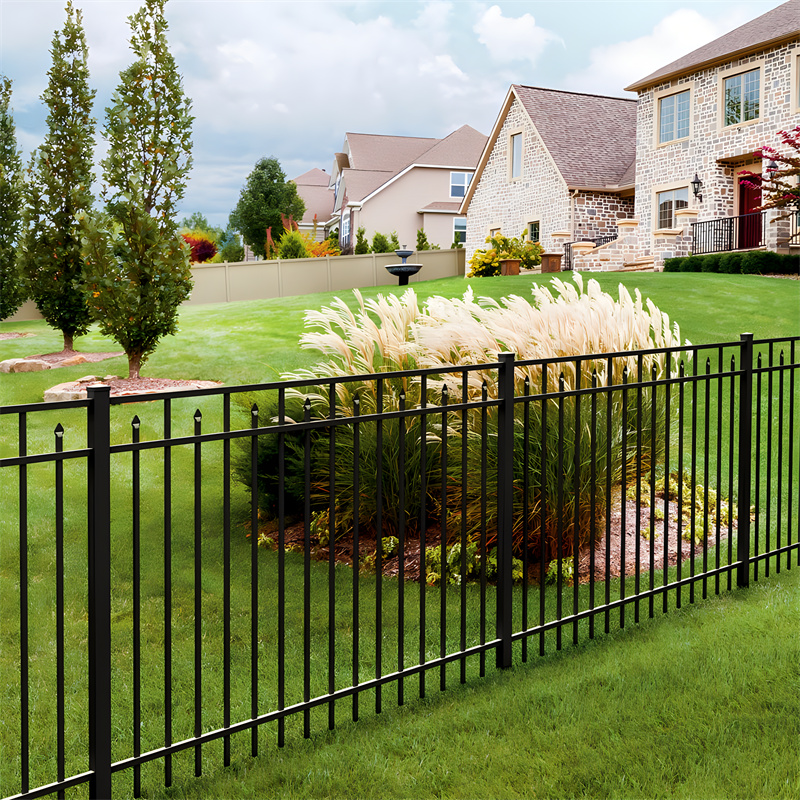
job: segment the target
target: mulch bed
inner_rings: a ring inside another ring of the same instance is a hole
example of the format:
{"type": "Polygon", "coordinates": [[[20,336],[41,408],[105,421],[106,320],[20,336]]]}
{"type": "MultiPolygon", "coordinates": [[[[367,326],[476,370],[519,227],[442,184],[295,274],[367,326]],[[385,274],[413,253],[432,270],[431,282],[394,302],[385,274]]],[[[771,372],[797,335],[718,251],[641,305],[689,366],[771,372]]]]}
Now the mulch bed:
{"type": "MultiPolygon", "coordinates": [[[[599,582],[605,581],[606,557],[608,552],[609,575],[612,579],[622,574],[623,554],[625,575],[634,575],[637,570],[637,538],[639,551],[638,572],[649,572],[651,546],[655,570],[663,568],[665,556],[669,567],[691,558],[691,542],[679,537],[676,516],[678,506],[675,501],[670,501],[667,508],[667,531],[665,540],[664,519],[655,519],[655,535],[652,539],[647,535],[650,525],[650,508],[645,505],[639,506],[638,515],[635,501],[627,500],[625,506],[625,532],[623,536],[621,504],[618,497],[609,517],[608,534],[604,522],[599,529],[599,537],[594,544],[594,581],[599,582]],[[637,537],[637,515],[640,533],[637,537]]],[[[406,579],[416,581],[420,580],[420,539],[416,536],[406,538],[404,561],[404,574],[406,579]]],[[[302,551],[304,544],[304,526],[301,521],[285,527],[285,540],[287,549],[302,551]]],[[[335,562],[353,566],[353,540],[342,536],[334,544],[334,558],[335,562]]],[[[580,551],[578,561],[579,583],[590,582],[591,548],[587,543],[580,551]]],[[[359,538],[359,555],[362,560],[375,552],[377,543],[375,531],[363,531],[359,538]]],[[[399,575],[400,561],[399,554],[384,560],[382,573],[389,578],[399,575]]],[[[426,530],[426,547],[439,546],[441,542],[441,528],[433,523],[426,530]]],[[[326,561],[330,558],[329,546],[320,546],[312,537],[311,554],[315,560],[326,561]]],[[[540,569],[537,556],[531,556],[528,573],[529,581],[539,583],[540,569]]],[[[716,545],[716,526],[709,517],[708,548],[716,545]]],[[[728,525],[720,525],[720,541],[722,546],[727,541],[729,533],[728,525]]],[[[277,531],[273,522],[261,529],[277,540],[277,531]]],[[[661,511],[665,510],[663,498],[656,498],[656,507],[661,511]]],[[[702,544],[695,543],[695,556],[703,555],[702,544]]],[[[702,519],[699,514],[695,525],[702,529],[702,519]]],[[[688,531],[689,524],[684,521],[681,527],[682,532],[688,531]]]]}
{"type": "Polygon", "coordinates": [[[0,341],[4,340],[8,340],[22,338],[26,338],[31,337],[37,335],[33,333],[8,332],[6,333],[0,332],[0,341]]]}

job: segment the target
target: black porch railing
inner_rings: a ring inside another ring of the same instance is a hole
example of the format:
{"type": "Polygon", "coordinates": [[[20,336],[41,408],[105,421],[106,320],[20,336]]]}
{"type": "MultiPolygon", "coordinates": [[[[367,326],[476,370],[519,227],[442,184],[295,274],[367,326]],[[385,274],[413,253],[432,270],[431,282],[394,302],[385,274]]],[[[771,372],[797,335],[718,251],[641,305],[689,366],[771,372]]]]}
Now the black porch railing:
{"type": "Polygon", "coordinates": [[[696,255],[757,248],[763,246],[765,241],[766,212],[762,211],[743,215],[721,218],[692,224],[692,253],[696,255]]]}
{"type": "Polygon", "coordinates": [[[568,243],[564,245],[565,251],[564,270],[573,270],[573,258],[572,247],[575,243],[582,242],[590,242],[594,243],[596,247],[615,241],[619,235],[615,233],[610,235],[587,238],[568,243]]]}
{"type": "Polygon", "coordinates": [[[0,407],[0,579],[1,797],[39,797],[87,784],[90,797],[139,796],[259,751],[267,731],[278,745],[372,709],[379,714],[391,688],[398,704],[429,689],[433,670],[440,688],[484,676],[488,653],[500,669],[563,644],[604,631],[800,564],[800,338],[755,341],[746,333],[736,342],[517,363],[509,353],[490,364],[320,380],[109,398],[108,388],[90,388],[88,400],[0,407]],[[274,500],[270,547],[259,547],[260,509],[267,491],[274,500]],[[349,514],[349,568],[336,544],[342,514],[349,514]],[[256,390],[277,409],[265,418],[251,402],[256,390]],[[231,479],[240,459],[250,477],[249,490],[231,479]],[[615,541],[623,557],[615,577],[609,555],[615,541]],[[357,395],[352,413],[342,413],[338,398],[357,395]],[[634,563],[624,561],[628,536],[636,539],[634,563]],[[262,446],[273,470],[259,471],[262,446]],[[375,570],[358,570],[369,555],[375,570]],[[665,492],[673,472],[676,496],[665,492]],[[302,411],[288,419],[295,400],[302,411]],[[440,581],[429,578],[435,561],[440,581]]]}

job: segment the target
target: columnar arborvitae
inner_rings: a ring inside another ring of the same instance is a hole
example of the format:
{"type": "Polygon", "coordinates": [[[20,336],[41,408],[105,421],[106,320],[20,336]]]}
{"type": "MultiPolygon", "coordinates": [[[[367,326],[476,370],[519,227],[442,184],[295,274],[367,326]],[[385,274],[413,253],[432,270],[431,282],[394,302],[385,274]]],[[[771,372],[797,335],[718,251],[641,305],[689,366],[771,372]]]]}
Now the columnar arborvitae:
{"type": "Polygon", "coordinates": [[[20,229],[22,198],[22,171],[20,154],[17,145],[14,121],[10,110],[11,92],[11,81],[0,75],[0,321],[14,314],[25,298],[25,291],[17,268],[15,255],[20,229]]]}
{"type": "Polygon", "coordinates": [[[48,73],[49,82],[41,98],[48,107],[47,130],[43,143],[32,155],[26,187],[26,207],[24,213],[24,231],[18,254],[19,264],[28,281],[30,295],[48,324],[62,332],[65,352],[72,350],[74,337],[85,334],[91,324],[85,281],[85,264],[81,252],[81,235],[77,217],[91,208],[93,201],[91,189],[95,123],[91,115],[95,92],[89,89],[88,53],[80,10],[74,9],[70,0],[66,7],[66,20],[61,31],[55,33],[52,44],[52,66],[48,73]]]}
{"type": "Polygon", "coordinates": [[[84,216],[84,249],[89,271],[90,306],[102,332],[119,342],[128,357],[130,378],[139,377],[141,367],[156,348],[161,337],[176,333],[178,308],[189,295],[192,285],[188,248],[182,240],[175,217],[176,205],[183,195],[191,165],[191,103],[183,92],[181,79],[166,39],[165,0],[145,0],[139,11],[129,18],[134,63],[120,74],[121,81],[106,112],[104,133],[110,147],[103,163],[105,210],[102,214],[84,216]]]}

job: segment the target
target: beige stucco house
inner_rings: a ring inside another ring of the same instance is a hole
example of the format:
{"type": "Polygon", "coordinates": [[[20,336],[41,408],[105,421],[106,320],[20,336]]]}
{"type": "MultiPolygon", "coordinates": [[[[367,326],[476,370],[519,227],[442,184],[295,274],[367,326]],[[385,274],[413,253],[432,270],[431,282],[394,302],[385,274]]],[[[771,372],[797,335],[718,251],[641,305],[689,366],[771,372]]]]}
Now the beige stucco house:
{"type": "Polygon", "coordinates": [[[334,196],[329,186],[330,180],[329,174],[320,168],[314,168],[293,179],[297,187],[298,195],[303,199],[306,209],[302,220],[296,220],[299,229],[313,235],[316,230],[316,240],[320,241],[326,236],[325,225],[332,215],[334,196]]]}
{"type": "Polygon", "coordinates": [[[388,234],[396,230],[401,245],[415,248],[418,229],[423,228],[430,244],[449,248],[456,238],[464,242],[466,234],[466,218],[459,213],[459,207],[470,182],[487,137],[466,124],[443,139],[346,133],[342,151],[335,155],[329,183],[333,196],[333,211],[326,223],[327,230],[338,228],[342,248],[354,245],[358,228],[364,226],[368,240],[377,232],[388,234]]]}
{"type": "Polygon", "coordinates": [[[797,215],[776,222],[779,212],[754,210],[761,204],[760,193],[743,182],[743,171],[759,173],[767,168],[758,155],[762,146],[781,146],[776,132],[800,125],[800,0],[791,0],[627,87],[638,94],[637,100],[586,95],[515,85],[510,89],[460,210],[468,219],[467,257],[496,229],[513,236],[526,229],[532,238],[538,236],[547,251],[565,252],[564,266],[582,269],[608,269],[652,265],[658,270],[666,257],[734,249],[766,248],[786,252],[800,246],[797,215]]]}

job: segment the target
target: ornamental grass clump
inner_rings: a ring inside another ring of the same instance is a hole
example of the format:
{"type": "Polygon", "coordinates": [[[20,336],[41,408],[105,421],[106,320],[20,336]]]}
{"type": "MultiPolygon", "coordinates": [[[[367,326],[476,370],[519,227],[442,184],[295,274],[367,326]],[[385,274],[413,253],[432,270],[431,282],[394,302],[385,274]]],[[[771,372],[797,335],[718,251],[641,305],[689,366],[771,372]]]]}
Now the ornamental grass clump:
{"type": "Polygon", "coordinates": [[[571,553],[576,539],[581,546],[600,525],[607,490],[646,472],[661,457],[669,423],[653,386],[576,397],[575,390],[656,380],[667,372],[666,354],[633,354],[609,360],[585,358],[588,354],[681,346],[679,329],[654,304],[620,286],[617,300],[575,272],[572,284],[553,278],[553,290],[534,285],[532,303],[520,297],[477,301],[469,288],[461,299],[430,298],[421,309],[413,292],[365,301],[356,290],[356,312],[337,298],[330,307],[308,312],[301,346],[322,351],[329,359],[315,367],[282,377],[318,385],[320,379],[349,376],[355,379],[336,383],[332,396],[328,389],[287,389],[287,406],[313,419],[336,417],[350,418],[426,405],[431,413],[391,419],[368,423],[337,425],[333,445],[328,432],[321,429],[312,443],[310,482],[312,503],[318,510],[333,509],[336,536],[351,531],[357,504],[359,524],[367,528],[377,524],[378,496],[382,497],[382,529],[393,534],[400,524],[398,509],[405,505],[404,528],[411,536],[424,519],[444,524],[450,542],[464,533],[474,542],[485,535],[488,548],[496,542],[496,522],[498,408],[446,411],[446,405],[498,398],[496,367],[453,373],[453,367],[496,362],[499,352],[512,351],[516,356],[513,478],[515,554],[547,552],[548,558],[571,553]],[[437,369],[438,373],[423,377],[393,376],[381,379],[357,376],[420,368],[437,369]],[[353,469],[357,447],[359,470],[353,469]]]}

